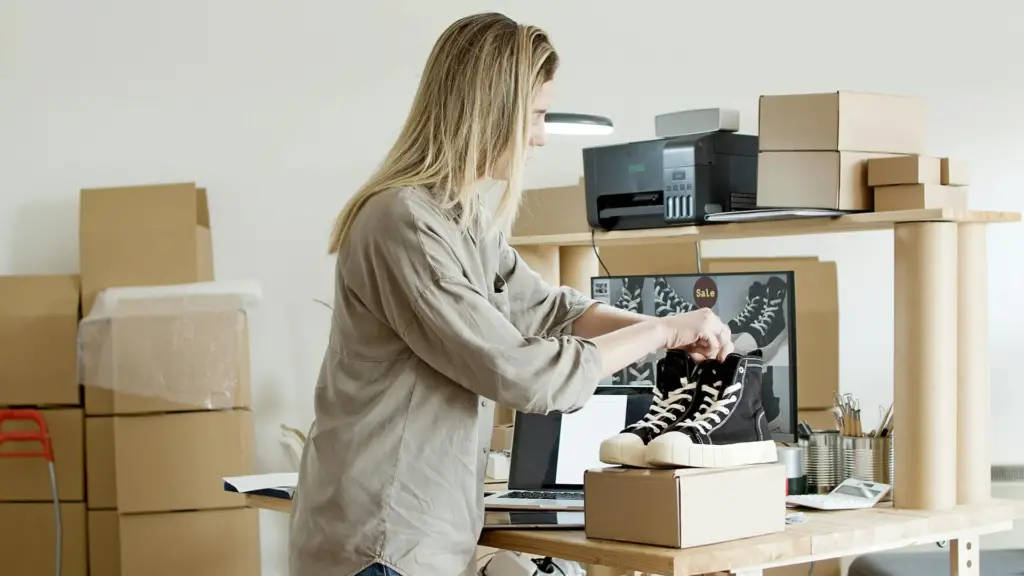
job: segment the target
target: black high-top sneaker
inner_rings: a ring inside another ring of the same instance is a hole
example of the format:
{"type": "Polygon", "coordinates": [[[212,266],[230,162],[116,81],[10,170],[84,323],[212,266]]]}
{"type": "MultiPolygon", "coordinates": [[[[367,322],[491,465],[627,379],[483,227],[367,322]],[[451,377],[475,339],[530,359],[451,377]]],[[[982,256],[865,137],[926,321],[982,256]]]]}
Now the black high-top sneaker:
{"type": "MultiPolygon", "coordinates": [[[[614,302],[614,307],[636,313],[642,313],[642,296],[643,278],[625,278],[619,298],[614,302]]],[[[650,364],[642,360],[613,375],[612,380],[612,385],[621,386],[627,385],[636,380],[644,381],[645,372],[650,372],[650,364]]],[[[646,374],[647,385],[651,384],[651,374],[646,374]]]]}
{"type": "Polygon", "coordinates": [[[760,312],[763,308],[766,301],[767,294],[766,285],[758,281],[754,281],[749,287],[746,302],[744,307],[733,319],[729,320],[728,325],[734,336],[744,332],[757,317],[760,312]]]}
{"type": "Polygon", "coordinates": [[[675,290],[670,286],[664,277],[656,277],[654,284],[654,295],[655,317],[665,317],[689,312],[698,309],[696,305],[679,297],[675,290]]]}
{"type": "Polygon", "coordinates": [[[771,437],[761,400],[761,379],[764,361],[759,354],[743,355],[733,353],[722,362],[708,360],[698,365],[697,378],[701,393],[700,407],[690,416],[677,422],[649,443],[646,449],[647,464],[656,467],[728,467],[778,461],[775,445],[771,437]]]}
{"type": "Polygon", "coordinates": [[[786,335],[787,326],[782,307],[788,292],[788,287],[784,279],[772,276],[764,286],[765,295],[764,303],[750,323],[740,331],[748,336],[741,338],[737,338],[734,342],[737,351],[746,353],[753,349],[761,349],[764,353],[765,357],[770,360],[774,355],[775,350],[786,335]]]}
{"type": "Polygon", "coordinates": [[[677,420],[689,417],[699,407],[696,396],[698,391],[697,383],[693,376],[696,364],[686,352],[679,350],[669,350],[657,364],[658,374],[657,384],[654,390],[654,399],[645,416],[641,419],[629,425],[618,434],[603,441],[600,446],[599,457],[602,462],[607,464],[646,467],[645,446],[677,420]]]}

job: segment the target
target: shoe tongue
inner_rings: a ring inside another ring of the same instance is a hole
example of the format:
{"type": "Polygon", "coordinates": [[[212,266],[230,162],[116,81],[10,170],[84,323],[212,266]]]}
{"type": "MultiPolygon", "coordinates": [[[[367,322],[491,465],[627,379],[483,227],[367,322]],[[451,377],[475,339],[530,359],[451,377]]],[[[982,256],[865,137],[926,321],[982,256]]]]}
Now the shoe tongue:
{"type": "Polygon", "coordinates": [[[692,380],[696,364],[686,351],[676,350],[668,350],[665,356],[659,363],[659,371],[658,386],[665,392],[673,391],[683,386],[682,379],[692,380]]]}

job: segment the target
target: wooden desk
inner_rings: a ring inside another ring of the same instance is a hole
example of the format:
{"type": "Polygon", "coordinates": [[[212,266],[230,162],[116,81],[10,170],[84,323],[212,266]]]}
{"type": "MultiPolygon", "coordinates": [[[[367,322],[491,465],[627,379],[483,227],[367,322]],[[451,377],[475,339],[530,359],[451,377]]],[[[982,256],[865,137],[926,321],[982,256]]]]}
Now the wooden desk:
{"type": "MultiPolygon", "coordinates": [[[[961,506],[945,511],[896,510],[890,507],[880,507],[868,510],[836,512],[806,512],[808,522],[789,526],[781,533],[686,549],[678,549],[587,539],[583,531],[535,530],[496,530],[484,532],[479,542],[480,546],[572,560],[588,566],[588,576],[618,576],[637,572],[667,576],[689,576],[724,572],[746,576],[760,575],[764,569],[863,554],[923,544],[949,541],[952,576],[978,575],[979,535],[1011,530],[1015,518],[1024,518],[1024,502],[994,501],[987,503],[961,506]]],[[[290,501],[250,495],[246,502],[252,507],[283,512],[290,512],[290,501]]]]}

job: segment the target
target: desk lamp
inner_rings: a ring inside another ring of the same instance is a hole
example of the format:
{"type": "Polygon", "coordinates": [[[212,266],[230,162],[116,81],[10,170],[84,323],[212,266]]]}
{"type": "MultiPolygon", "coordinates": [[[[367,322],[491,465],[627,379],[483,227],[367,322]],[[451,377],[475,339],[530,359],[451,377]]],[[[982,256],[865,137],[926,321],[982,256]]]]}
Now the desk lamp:
{"type": "Polygon", "coordinates": [[[550,135],[604,135],[611,134],[614,130],[613,122],[608,118],[601,116],[571,113],[549,112],[545,116],[545,123],[546,133],[550,135]]]}

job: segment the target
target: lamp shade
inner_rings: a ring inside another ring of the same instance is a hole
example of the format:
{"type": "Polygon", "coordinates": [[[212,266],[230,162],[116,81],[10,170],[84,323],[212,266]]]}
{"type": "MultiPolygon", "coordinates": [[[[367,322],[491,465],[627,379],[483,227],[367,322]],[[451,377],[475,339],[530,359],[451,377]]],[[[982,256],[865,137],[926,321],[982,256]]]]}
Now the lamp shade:
{"type": "Polygon", "coordinates": [[[545,128],[547,134],[570,135],[604,135],[611,134],[614,129],[612,121],[608,118],[600,116],[570,113],[548,112],[545,116],[545,128]]]}

